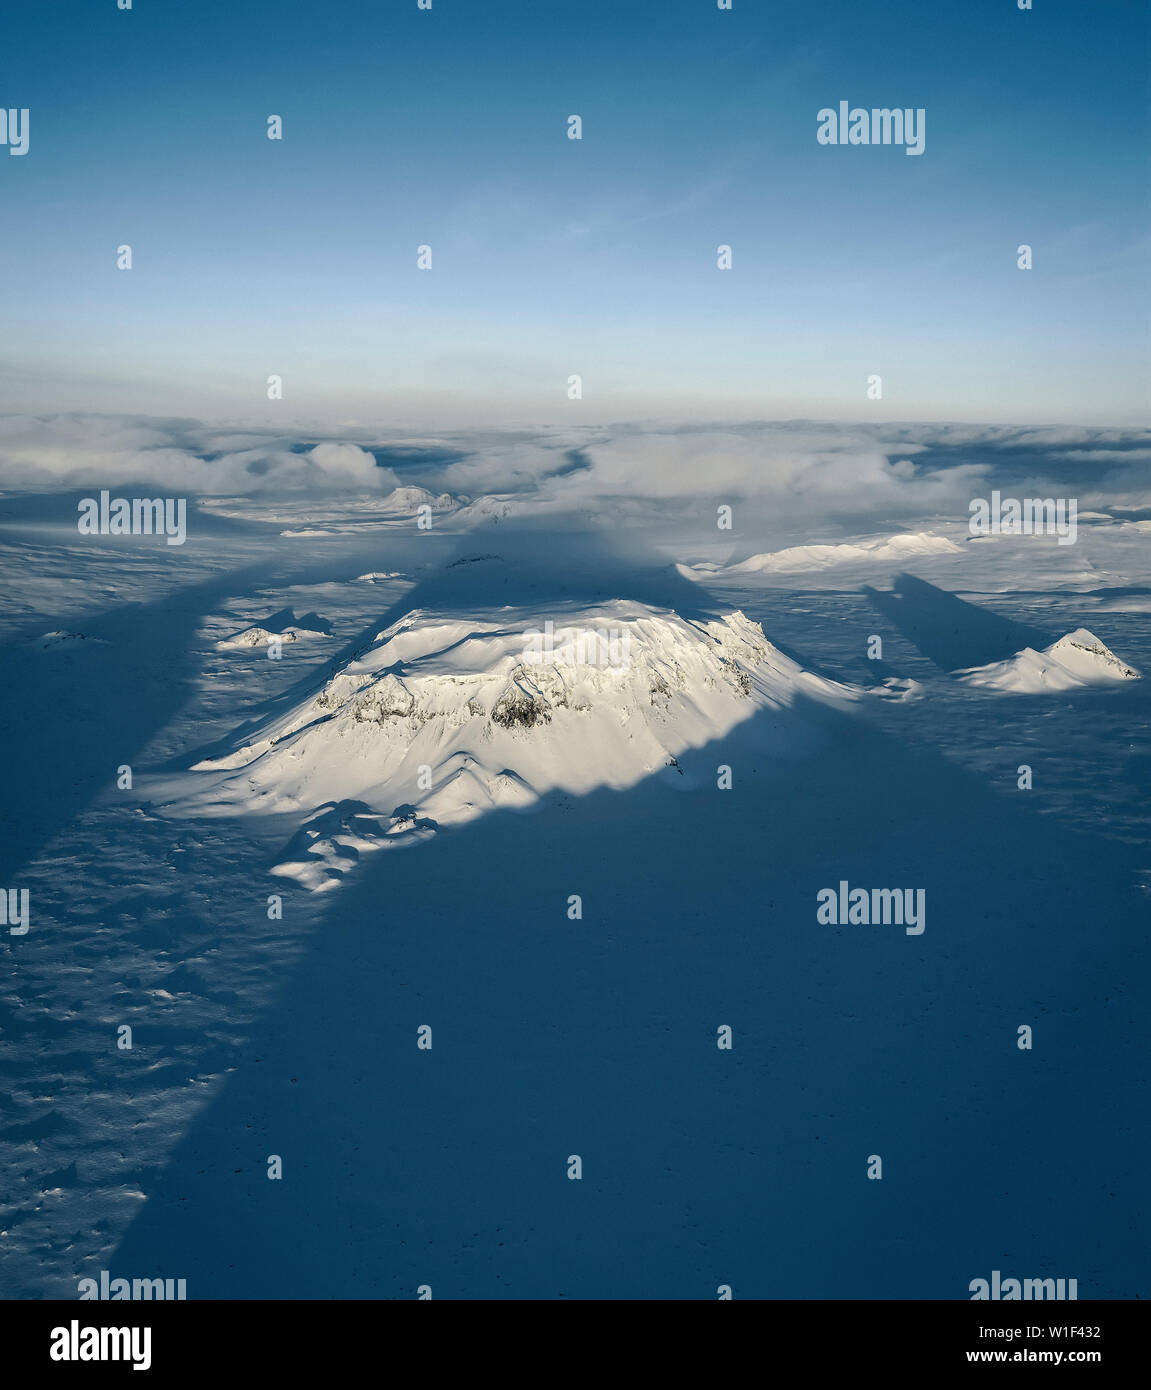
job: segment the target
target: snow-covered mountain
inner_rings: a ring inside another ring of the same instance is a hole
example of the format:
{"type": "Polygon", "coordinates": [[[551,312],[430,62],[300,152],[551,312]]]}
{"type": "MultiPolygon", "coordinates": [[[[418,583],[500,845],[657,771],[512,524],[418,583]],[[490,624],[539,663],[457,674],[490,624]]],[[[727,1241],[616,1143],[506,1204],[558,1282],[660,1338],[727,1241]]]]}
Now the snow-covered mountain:
{"type": "Polygon", "coordinates": [[[936,554],[961,553],[961,547],[945,537],[928,532],[894,534],[852,543],[803,545],[754,555],[743,561],[724,567],[706,562],[680,571],[688,578],[707,574],[732,575],[755,573],[798,573],[868,562],[897,563],[917,557],[936,554]]]}
{"type": "Polygon", "coordinates": [[[182,800],[202,814],[310,814],[278,872],[315,889],[333,886],[362,851],[424,838],[439,826],[460,824],[491,809],[524,807],[555,788],[582,793],[598,786],[625,788],[669,764],[686,749],[703,746],[766,707],[789,706],[798,694],[832,703],[851,696],[847,688],[813,675],[773,647],[759,627],[737,611],[703,622],[633,601],[619,600],[593,607],[557,606],[547,614],[510,606],[478,619],[464,611],[414,610],[379,634],[368,648],[337,670],[313,696],[264,727],[229,755],[195,765],[196,784],[182,800]]]}
{"type": "Polygon", "coordinates": [[[1087,629],[1079,628],[1066,635],[1042,651],[1027,647],[1006,660],[960,672],[959,676],[966,684],[1020,694],[1030,694],[1061,691],[1091,685],[1138,679],[1140,673],[1124,663],[1087,629]]]}
{"type": "Polygon", "coordinates": [[[518,513],[528,509],[528,505],[515,496],[483,495],[468,502],[460,508],[453,519],[455,524],[462,529],[484,524],[496,524],[518,513]]]}
{"type": "Polygon", "coordinates": [[[401,486],[396,488],[382,500],[381,510],[386,512],[403,513],[415,513],[419,507],[425,505],[430,506],[433,512],[442,512],[451,511],[456,505],[454,500],[447,492],[437,495],[419,486],[401,486]]]}

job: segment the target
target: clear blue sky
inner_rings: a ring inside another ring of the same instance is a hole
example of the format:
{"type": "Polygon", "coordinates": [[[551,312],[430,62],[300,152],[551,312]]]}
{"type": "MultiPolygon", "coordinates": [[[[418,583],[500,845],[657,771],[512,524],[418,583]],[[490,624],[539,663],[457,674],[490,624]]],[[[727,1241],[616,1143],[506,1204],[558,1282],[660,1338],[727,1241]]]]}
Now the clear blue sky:
{"type": "Polygon", "coordinates": [[[0,57],[0,105],[31,108],[30,153],[0,157],[0,410],[99,409],[230,417],[423,420],[428,426],[663,417],[792,417],[1142,422],[1149,364],[1149,5],[1142,0],[1035,0],[1031,13],[1006,0],[946,4],[907,0],[736,0],[730,14],[706,0],[436,0],[430,14],[410,0],[140,0],[126,13],[109,0],[45,0],[6,8],[0,57]],[[926,108],[926,152],[818,145],[816,112],[839,104],[926,108]],[[284,402],[264,399],[268,374],[284,376],[284,402]],[[1018,243],[1034,246],[1034,270],[1016,269],[1018,243]],[[115,270],[119,244],[133,245],[135,269],[115,270]],[[866,401],[869,374],[883,375],[884,401],[866,401]],[[733,246],[734,270],[714,268],[719,243],[733,246]],[[565,399],[569,374],[583,376],[585,400],[565,399]],[[284,118],[283,142],[266,140],[268,114],[284,118]],[[416,270],[418,244],[433,246],[434,270],[416,270]],[[582,115],[583,141],[565,138],[569,113],[582,115]]]}

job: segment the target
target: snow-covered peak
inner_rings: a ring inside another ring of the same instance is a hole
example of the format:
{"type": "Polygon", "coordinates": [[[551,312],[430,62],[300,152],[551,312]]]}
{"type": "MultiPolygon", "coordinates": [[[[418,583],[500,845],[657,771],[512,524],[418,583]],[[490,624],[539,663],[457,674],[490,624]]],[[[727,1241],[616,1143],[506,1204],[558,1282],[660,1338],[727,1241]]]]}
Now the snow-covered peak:
{"type": "Polygon", "coordinates": [[[1020,694],[1034,694],[1139,678],[1139,672],[1124,663],[1087,629],[1079,628],[1061,638],[1042,651],[1026,648],[1006,660],[961,672],[959,677],[971,685],[1020,694]]]}
{"type": "Polygon", "coordinates": [[[316,812],[317,820],[305,824],[280,872],[316,888],[331,886],[364,848],[421,838],[440,825],[459,824],[496,807],[522,807],[555,788],[582,794],[598,786],[625,788],[666,766],[687,749],[704,746],[765,707],[786,707],[801,693],[824,702],[847,698],[849,690],[805,671],[773,646],[741,611],[701,622],[630,600],[617,600],[593,607],[555,607],[548,613],[509,607],[478,618],[464,611],[414,610],[386,629],[296,708],[269,723],[229,756],[196,765],[197,785],[185,799],[205,814],[316,812]]]}
{"type": "Polygon", "coordinates": [[[452,510],[455,505],[454,499],[447,493],[436,495],[421,487],[415,486],[401,486],[396,488],[382,500],[382,509],[387,512],[406,513],[415,513],[420,506],[429,505],[433,512],[444,512],[452,510]]]}

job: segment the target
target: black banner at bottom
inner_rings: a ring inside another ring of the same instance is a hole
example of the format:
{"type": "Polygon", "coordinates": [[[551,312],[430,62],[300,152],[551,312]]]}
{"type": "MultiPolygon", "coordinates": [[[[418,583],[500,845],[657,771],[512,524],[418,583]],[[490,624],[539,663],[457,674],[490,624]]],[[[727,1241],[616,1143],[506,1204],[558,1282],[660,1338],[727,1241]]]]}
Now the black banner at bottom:
{"type": "Polygon", "coordinates": [[[58,1372],[84,1378],[95,1372],[182,1377],[219,1371],[299,1374],[379,1361],[382,1370],[414,1354],[438,1369],[454,1351],[471,1369],[541,1371],[539,1334],[554,1336],[557,1361],[569,1373],[583,1360],[598,1370],[628,1347],[648,1365],[665,1351],[680,1374],[694,1369],[686,1358],[698,1357],[700,1373],[712,1374],[744,1350],[757,1364],[817,1372],[876,1373],[914,1369],[916,1373],[1043,1365],[1063,1371],[1140,1371],[1150,1322],[1145,1302],[746,1302],[706,1315],[681,1302],[472,1303],[444,1301],[444,1313],[388,1302],[37,1302],[0,1304],[0,1324],[6,1369],[10,1374],[58,1372]],[[610,1352],[596,1335],[611,1334],[610,1352]],[[435,1329],[440,1339],[430,1342],[421,1340],[435,1329]]]}

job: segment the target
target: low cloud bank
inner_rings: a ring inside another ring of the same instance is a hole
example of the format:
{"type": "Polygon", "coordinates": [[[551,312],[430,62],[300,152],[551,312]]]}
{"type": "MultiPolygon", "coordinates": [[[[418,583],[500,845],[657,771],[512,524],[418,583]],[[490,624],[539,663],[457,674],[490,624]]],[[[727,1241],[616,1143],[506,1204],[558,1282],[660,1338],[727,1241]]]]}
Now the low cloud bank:
{"type": "Polygon", "coordinates": [[[34,492],[144,484],[166,492],[197,496],[357,495],[387,493],[404,483],[467,498],[499,493],[543,514],[611,511],[620,517],[741,501],[796,517],[834,514],[861,517],[966,516],[969,501],[1010,478],[1021,495],[1078,496],[1081,509],[1151,509],[1151,432],[1144,430],[948,425],[844,425],[791,422],[672,428],[640,425],[446,436],[435,440],[398,439],[357,429],[355,438],[273,436],[258,429],[211,427],[192,420],[74,414],[0,417],[0,490],[34,492]]]}
{"type": "Polygon", "coordinates": [[[191,422],[125,417],[67,415],[46,417],[0,416],[0,487],[7,491],[48,491],[138,483],[190,495],[243,495],[270,492],[390,491],[400,482],[392,469],[379,467],[373,454],[355,444],[334,441],[305,446],[292,441],[232,433],[215,435],[191,422]]]}

